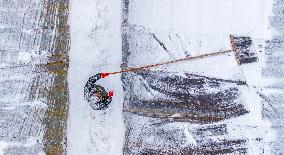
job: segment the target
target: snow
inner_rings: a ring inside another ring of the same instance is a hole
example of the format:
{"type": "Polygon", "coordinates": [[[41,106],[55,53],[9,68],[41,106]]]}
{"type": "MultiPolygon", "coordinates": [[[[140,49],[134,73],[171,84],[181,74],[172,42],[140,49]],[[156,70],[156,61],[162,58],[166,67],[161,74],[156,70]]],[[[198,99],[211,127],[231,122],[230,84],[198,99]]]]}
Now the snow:
{"type": "Polygon", "coordinates": [[[262,37],[264,32],[262,26],[267,27],[268,23],[267,17],[271,14],[266,13],[271,11],[272,5],[270,0],[214,0],[179,0],[178,2],[174,0],[132,0],[130,3],[129,23],[133,24],[146,26],[154,30],[170,30],[179,32],[200,35],[212,35],[227,36],[232,33],[237,34],[256,35],[254,36],[262,37]],[[154,21],[158,19],[159,23],[154,21]]]}
{"type": "Polygon", "coordinates": [[[0,155],[4,155],[4,149],[7,148],[8,144],[8,142],[2,141],[0,141],[0,155]]]}
{"type": "Polygon", "coordinates": [[[6,63],[0,63],[0,68],[4,68],[8,65],[6,63]]]}
{"type": "MultiPolygon", "coordinates": [[[[9,147],[16,146],[27,147],[31,147],[37,145],[38,141],[38,139],[33,137],[29,137],[25,142],[26,143],[14,142],[0,141],[0,155],[4,155],[4,150],[8,148],[9,147]]],[[[43,154],[44,153],[40,153],[39,155],[43,154]]]]}
{"type": "Polygon", "coordinates": [[[19,62],[26,63],[30,62],[31,58],[31,53],[27,52],[19,52],[18,55],[19,53],[18,60],[19,58],[19,62]]]}
{"type": "MultiPolygon", "coordinates": [[[[176,73],[184,71],[201,75],[225,79],[241,80],[245,80],[249,87],[240,87],[241,93],[244,98],[245,107],[251,112],[237,118],[222,122],[228,124],[229,138],[240,138],[249,139],[249,154],[261,154],[262,150],[259,149],[259,144],[254,140],[258,137],[263,137],[264,145],[260,147],[265,149],[265,154],[269,154],[270,144],[275,138],[275,134],[269,121],[262,118],[262,103],[256,88],[262,87],[274,81],[271,79],[264,79],[261,74],[266,61],[266,56],[258,51],[264,51],[265,43],[265,39],[271,38],[272,33],[268,23],[271,12],[273,2],[270,0],[252,0],[248,1],[244,0],[182,0],[178,1],[172,0],[131,0],[129,6],[129,25],[133,27],[131,30],[131,39],[129,39],[130,49],[130,54],[128,62],[129,66],[134,67],[172,60],[187,56],[184,54],[197,55],[225,50],[232,49],[229,37],[229,35],[246,36],[252,37],[254,43],[251,50],[257,51],[260,62],[239,66],[236,61],[232,53],[199,60],[189,61],[154,68],[151,70],[165,70],[176,73]],[[154,42],[150,34],[154,34],[166,47],[167,51],[154,42]]],[[[137,93],[141,93],[139,89],[134,89],[137,93]]]]}
{"type": "MultiPolygon", "coordinates": [[[[71,33],[70,67],[68,76],[70,95],[70,106],[68,124],[68,144],[67,153],[71,155],[81,154],[85,155],[94,154],[102,155],[106,154],[121,155],[124,141],[124,129],[122,113],[123,93],[120,75],[111,76],[98,82],[108,90],[114,90],[115,95],[109,108],[104,111],[94,111],[83,98],[83,88],[89,77],[99,72],[119,71],[120,67],[122,54],[121,47],[121,2],[116,0],[72,0],[71,5],[70,17],[71,33]]],[[[268,25],[268,18],[271,13],[272,4],[271,0],[190,0],[131,0],[129,8],[129,23],[145,34],[153,33],[164,43],[171,53],[167,53],[155,43],[155,51],[148,51],[141,47],[131,53],[128,64],[132,67],[137,67],[184,57],[185,53],[180,51],[186,51],[191,55],[195,55],[231,49],[229,35],[251,36],[255,40],[259,40],[259,44],[263,44],[263,40],[271,37],[271,30],[268,25]]],[[[261,67],[265,66],[265,56],[260,54],[260,62],[250,65],[238,66],[232,53],[202,60],[197,60],[159,67],[154,69],[176,72],[183,71],[220,78],[231,79],[246,79],[250,86],[259,87],[265,85],[271,79],[262,79],[261,74],[261,67]]],[[[270,124],[267,120],[263,120],[261,116],[262,105],[255,88],[241,88],[250,114],[227,121],[232,138],[243,137],[253,140],[263,134],[267,144],[274,139],[274,134],[270,124]],[[257,126],[254,130],[245,128],[249,126],[257,126]]],[[[249,153],[258,155],[257,144],[251,142],[249,153]]],[[[196,144],[189,131],[184,128],[189,144],[196,144]]],[[[144,46],[142,40],[128,40],[133,43],[137,42],[144,46]]],[[[260,50],[256,42],[254,50],[260,50]]],[[[178,117],[177,113],[171,117],[178,117]]]]}
{"type": "Polygon", "coordinates": [[[47,105],[44,103],[38,100],[36,100],[32,102],[27,102],[15,103],[10,106],[4,107],[1,109],[6,110],[13,110],[19,107],[27,106],[30,107],[45,108],[47,108],[47,105]]]}
{"type": "Polygon", "coordinates": [[[83,88],[89,77],[100,72],[107,72],[120,70],[121,58],[121,35],[120,31],[121,13],[121,2],[117,0],[75,0],[71,1],[70,18],[71,45],[70,58],[70,65],[68,77],[68,81],[70,94],[70,102],[67,132],[68,146],[67,151],[68,155],[75,155],[80,154],[85,155],[98,154],[96,155],[122,154],[122,148],[124,140],[124,128],[122,114],[122,104],[123,96],[122,85],[120,79],[120,75],[114,75],[98,81],[98,84],[104,86],[106,90],[114,90],[114,95],[113,100],[107,110],[103,111],[94,111],[87,102],[83,99],[83,88]]]}

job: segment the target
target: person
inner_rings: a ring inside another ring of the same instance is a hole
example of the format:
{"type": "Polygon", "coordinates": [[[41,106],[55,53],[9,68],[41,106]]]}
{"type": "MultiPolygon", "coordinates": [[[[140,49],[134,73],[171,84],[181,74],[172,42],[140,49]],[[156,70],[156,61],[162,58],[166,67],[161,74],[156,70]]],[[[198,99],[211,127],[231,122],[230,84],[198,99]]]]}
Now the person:
{"type": "Polygon", "coordinates": [[[89,79],[85,85],[84,90],[84,95],[85,99],[89,102],[91,107],[95,110],[102,110],[107,109],[111,101],[112,101],[113,91],[109,91],[107,94],[106,90],[102,86],[95,84],[99,79],[107,77],[110,74],[106,73],[99,73],[95,75],[89,78],[89,79]]]}

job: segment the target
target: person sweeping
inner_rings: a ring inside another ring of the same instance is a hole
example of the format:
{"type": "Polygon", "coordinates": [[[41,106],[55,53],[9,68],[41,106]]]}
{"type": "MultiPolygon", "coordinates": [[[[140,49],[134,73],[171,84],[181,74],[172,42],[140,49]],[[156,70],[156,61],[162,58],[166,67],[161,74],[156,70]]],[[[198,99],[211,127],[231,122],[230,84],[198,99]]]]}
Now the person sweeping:
{"type": "Polygon", "coordinates": [[[99,73],[89,78],[84,88],[84,95],[85,99],[89,102],[90,106],[95,110],[103,110],[107,109],[112,100],[113,92],[113,91],[106,92],[106,90],[102,86],[95,84],[99,79],[104,78],[110,75],[113,75],[128,72],[134,72],[136,71],[160,66],[179,62],[182,61],[198,59],[207,57],[212,56],[214,56],[227,53],[232,52],[232,50],[226,50],[228,51],[223,51],[212,53],[195,56],[192,56],[174,60],[161,63],[154,64],[135,68],[131,68],[115,72],[105,73],[99,73]]]}
{"type": "MultiPolygon", "coordinates": [[[[102,86],[95,84],[99,79],[104,78],[110,75],[113,75],[128,72],[134,72],[136,71],[160,66],[165,65],[176,63],[183,61],[187,61],[205,58],[213,56],[216,56],[233,52],[235,55],[238,65],[241,65],[241,62],[246,63],[242,61],[243,55],[247,54],[242,51],[237,51],[237,47],[235,44],[235,39],[231,34],[230,36],[232,47],[234,49],[228,50],[221,51],[223,50],[221,50],[217,52],[213,52],[195,56],[189,56],[182,58],[155,64],[143,66],[135,68],[131,68],[118,71],[114,72],[104,73],[99,73],[89,78],[84,88],[84,96],[86,100],[90,103],[91,107],[95,110],[103,110],[107,109],[112,100],[113,92],[113,91],[106,92],[106,90],[102,86]]],[[[257,54],[252,53],[245,57],[245,60],[252,59],[248,62],[253,62],[258,59],[254,57],[257,54]]],[[[247,50],[243,50],[246,52],[247,52],[247,50]]]]}
{"type": "Polygon", "coordinates": [[[107,77],[110,74],[108,73],[99,73],[95,75],[89,78],[89,79],[85,85],[84,90],[84,95],[85,99],[89,102],[91,107],[95,110],[102,110],[107,109],[109,104],[111,103],[113,94],[113,91],[106,92],[106,90],[102,86],[95,84],[99,79],[107,77]]]}

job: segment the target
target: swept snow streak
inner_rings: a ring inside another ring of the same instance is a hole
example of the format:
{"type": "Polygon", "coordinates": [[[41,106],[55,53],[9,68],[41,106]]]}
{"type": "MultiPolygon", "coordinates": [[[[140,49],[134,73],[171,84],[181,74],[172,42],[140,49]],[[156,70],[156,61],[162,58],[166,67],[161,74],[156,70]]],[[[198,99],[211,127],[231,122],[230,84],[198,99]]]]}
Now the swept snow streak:
{"type": "Polygon", "coordinates": [[[111,155],[122,154],[122,149],[124,137],[124,129],[122,115],[122,101],[123,97],[122,90],[122,84],[120,79],[120,75],[111,76],[105,79],[101,79],[98,83],[106,88],[106,90],[114,90],[114,98],[108,109],[104,111],[94,111],[87,102],[83,99],[83,89],[88,78],[100,72],[107,72],[120,70],[121,58],[121,2],[118,0],[71,0],[70,20],[71,30],[70,28],[71,38],[70,65],[68,78],[70,89],[70,107],[68,123],[68,148],[67,153],[70,155],[76,155],[80,154],[85,155],[111,155]]]}
{"type": "Polygon", "coordinates": [[[156,154],[224,154],[228,153],[243,154],[270,154],[271,150],[270,144],[274,139],[274,134],[269,121],[262,118],[262,101],[255,88],[259,88],[266,82],[261,75],[261,70],[265,63],[265,58],[263,52],[266,39],[270,37],[268,27],[268,17],[271,12],[272,1],[262,0],[214,0],[210,1],[204,0],[129,0],[125,0],[125,20],[123,36],[123,58],[124,67],[134,67],[161,62],[187,55],[193,55],[202,54],[202,51],[213,51],[232,48],[230,41],[230,34],[234,35],[238,41],[242,35],[252,42],[241,48],[243,44],[237,43],[237,49],[246,48],[244,52],[249,54],[256,53],[251,61],[242,55],[243,62],[239,66],[233,54],[228,54],[191,62],[184,62],[135,73],[123,73],[123,80],[125,87],[124,111],[127,131],[124,149],[125,154],[149,153],[156,154]],[[228,81],[245,81],[241,83],[233,83],[228,81]]]}
{"type": "Polygon", "coordinates": [[[284,49],[284,24],[283,26],[284,16],[283,12],[284,8],[284,0],[274,0],[273,12],[273,16],[271,18],[271,22],[272,28],[275,32],[272,38],[267,43],[265,53],[266,58],[265,61],[265,65],[262,70],[262,74],[265,78],[267,82],[264,84],[263,88],[259,89],[259,93],[261,93],[263,98],[264,108],[265,110],[263,114],[265,118],[267,118],[271,121],[273,129],[277,130],[276,131],[276,140],[272,144],[273,148],[271,154],[283,154],[284,150],[284,118],[283,120],[284,110],[283,106],[284,100],[284,62],[284,57],[283,53],[284,49]]]}
{"type": "MultiPolygon", "coordinates": [[[[48,154],[60,154],[64,152],[64,145],[61,145],[65,137],[64,125],[65,124],[64,116],[56,120],[47,115],[55,111],[66,110],[66,93],[65,88],[61,89],[64,93],[54,90],[54,81],[63,83],[64,78],[59,81],[52,72],[60,68],[59,66],[50,66],[45,64],[55,60],[47,57],[59,52],[66,53],[66,49],[68,40],[65,36],[69,36],[65,28],[66,21],[60,20],[65,17],[61,12],[55,10],[60,9],[64,12],[66,8],[61,5],[57,6],[58,2],[35,0],[26,0],[18,1],[10,0],[0,1],[0,36],[1,40],[0,45],[0,62],[1,66],[0,93],[0,120],[1,124],[0,128],[0,153],[7,154],[18,154],[25,155],[40,154],[44,151],[48,154]],[[62,96],[61,95],[65,97],[62,101],[61,107],[54,106],[55,101],[54,97],[62,96]],[[56,33],[60,26],[61,34],[56,33]],[[59,19],[56,18],[57,13],[61,15],[59,19]],[[55,133],[53,129],[61,129],[55,133]]],[[[62,1],[64,6],[66,1],[62,1]]]]}
{"type": "Polygon", "coordinates": [[[8,142],[13,141],[19,142],[19,145],[13,145],[6,147],[5,153],[10,154],[37,154],[43,150],[47,154],[61,154],[65,153],[66,125],[68,106],[67,78],[69,39],[69,31],[67,23],[68,11],[68,1],[64,0],[52,1],[42,1],[38,0],[28,1],[15,1],[1,1],[1,25],[1,42],[0,46],[1,80],[0,100],[1,106],[1,118],[5,125],[1,126],[2,129],[0,134],[2,139],[8,142]],[[32,137],[39,141],[32,147],[21,146],[20,143],[24,144],[27,139],[32,137]]]}

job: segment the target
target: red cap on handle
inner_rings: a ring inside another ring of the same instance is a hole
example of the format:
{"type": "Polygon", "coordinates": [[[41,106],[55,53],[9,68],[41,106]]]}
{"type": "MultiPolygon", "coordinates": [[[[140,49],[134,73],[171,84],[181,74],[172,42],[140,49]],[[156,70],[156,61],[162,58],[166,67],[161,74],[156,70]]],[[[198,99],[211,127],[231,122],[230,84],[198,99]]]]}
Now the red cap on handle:
{"type": "Polygon", "coordinates": [[[108,76],[110,74],[108,73],[101,73],[100,76],[100,78],[104,78],[108,76]]]}

